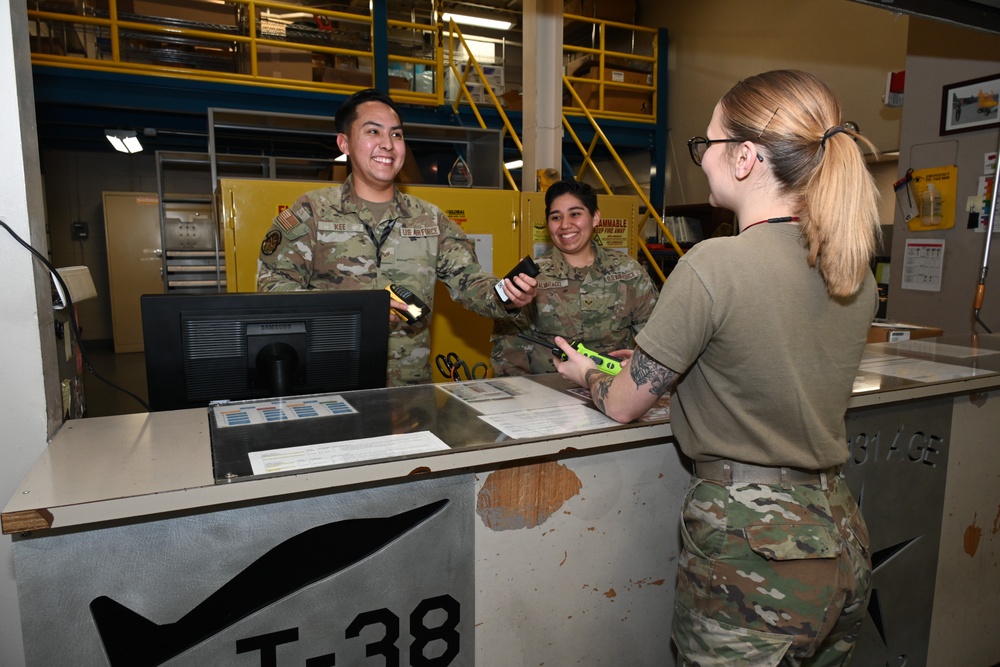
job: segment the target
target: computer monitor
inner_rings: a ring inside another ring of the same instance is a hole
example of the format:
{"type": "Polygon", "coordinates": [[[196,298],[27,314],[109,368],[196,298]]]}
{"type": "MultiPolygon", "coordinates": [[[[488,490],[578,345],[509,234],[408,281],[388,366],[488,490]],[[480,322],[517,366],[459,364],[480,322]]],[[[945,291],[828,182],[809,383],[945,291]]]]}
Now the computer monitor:
{"type": "Polygon", "coordinates": [[[385,290],[345,291],[144,295],[140,297],[149,404],[153,411],[205,406],[218,400],[240,400],[385,387],[389,322],[389,294],[385,290]]]}

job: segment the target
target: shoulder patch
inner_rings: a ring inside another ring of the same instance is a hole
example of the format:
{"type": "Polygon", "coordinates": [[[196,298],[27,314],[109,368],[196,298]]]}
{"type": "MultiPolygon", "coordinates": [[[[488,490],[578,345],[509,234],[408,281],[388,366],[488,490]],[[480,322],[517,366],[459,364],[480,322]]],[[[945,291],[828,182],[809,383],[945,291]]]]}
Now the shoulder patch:
{"type": "Polygon", "coordinates": [[[275,219],[275,224],[286,232],[289,231],[302,221],[293,213],[292,209],[286,208],[277,215],[275,219]]]}
{"type": "Polygon", "coordinates": [[[274,253],[281,241],[281,234],[276,230],[273,229],[268,232],[263,241],[261,247],[261,253],[266,256],[270,256],[274,253]]]}

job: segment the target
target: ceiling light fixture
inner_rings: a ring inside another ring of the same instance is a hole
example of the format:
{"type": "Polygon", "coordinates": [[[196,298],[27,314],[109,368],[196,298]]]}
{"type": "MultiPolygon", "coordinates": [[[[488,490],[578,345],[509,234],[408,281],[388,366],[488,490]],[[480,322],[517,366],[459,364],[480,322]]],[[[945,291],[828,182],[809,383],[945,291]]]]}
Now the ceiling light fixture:
{"type": "Polygon", "coordinates": [[[106,130],[105,133],[107,139],[117,151],[125,153],[134,153],[141,152],[143,148],[136,135],[136,132],[131,130],[106,130]]]}
{"type": "Polygon", "coordinates": [[[441,16],[444,21],[452,20],[457,24],[487,28],[497,30],[509,30],[513,24],[511,21],[485,18],[474,16],[446,13],[441,16]]]}
{"type": "Polygon", "coordinates": [[[523,167],[523,160],[515,160],[505,163],[505,167],[509,170],[513,170],[518,169],[523,167]]]}

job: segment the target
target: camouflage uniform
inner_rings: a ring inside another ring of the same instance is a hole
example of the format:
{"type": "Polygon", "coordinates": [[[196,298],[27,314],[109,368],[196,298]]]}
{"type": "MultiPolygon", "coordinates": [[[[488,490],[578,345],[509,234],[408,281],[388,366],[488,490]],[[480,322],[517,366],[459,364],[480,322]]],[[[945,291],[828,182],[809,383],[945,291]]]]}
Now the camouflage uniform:
{"type": "MultiPolygon", "coordinates": [[[[746,229],[738,236],[702,241],[682,257],[663,288],[657,307],[636,341],[646,355],[682,375],[670,398],[671,428],[682,451],[706,472],[713,461],[730,460],[775,471],[782,467],[818,472],[845,464],[848,454],[844,417],[878,299],[870,271],[863,289],[851,299],[831,299],[817,269],[811,266],[799,226],[771,223],[746,229]]],[[[682,510],[682,538],[673,633],[681,665],[825,666],[846,664],[863,621],[871,582],[868,533],[853,496],[839,475],[829,477],[826,490],[819,484],[772,485],[752,483],[752,475],[734,473],[731,481],[694,478],[682,510]]]]}
{"type": "MultiPolygon", "coordinates": [[[[496,319],[508,315],[491,288],[498,279],[481,271],[473,246],[459,227],[436,206],[397,191],[381,219],[376,222],[364,202],[355,195],[350,175],[342,185],[309,191],[275,218],[262,243],[257,285],[260,292],[324,289],[375,290],[394,283],[410,289],[433,310],[435,280],[444,281],[453,299],[477,313],[496,319]]],[[[430,317],[415,325],[398,324],[390,333],[387,381],[389,387],[430,381],[430,317]]]]}
{"type": "Polygon", "coordinates": [[[866,602],[871,583],[868,531],[843,476],[830,477],[827,491],[819,485],[784,486],[741,483],[723,484],[696,478],[688,492],[682,516],[682,550],[679,558],[673,637],[677,645],[680,667],[727,667],[734,664],[759,666],[802,665],[817,667],[847,665],[867,610],[866,602]]]}
{"type": "Polygon", "coordinates": [[[591,243],[595,261],[590,267],[578,268],[570,266],[559,249],[554,247],[540,256],[536,262],[540,270],[536,300],[515,318],[494,323],[492,359],[493,375],[504,376],[555,372],[551,348],[544,348],[517,336],[519,331],[548,340],[557,335],[582,342],[587,348],[601,353],[632,348],[634,336],[646,322],[656,303],[658,291],[639,263],[624,253],[606,249],[591,243]]]}

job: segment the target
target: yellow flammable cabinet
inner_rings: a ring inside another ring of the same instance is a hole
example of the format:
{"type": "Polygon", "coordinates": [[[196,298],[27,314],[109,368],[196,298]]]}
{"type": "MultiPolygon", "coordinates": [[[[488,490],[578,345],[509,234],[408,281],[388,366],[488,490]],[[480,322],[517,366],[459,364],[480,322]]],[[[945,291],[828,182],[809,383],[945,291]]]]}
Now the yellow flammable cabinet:
{"type": "MultiPolygon", "coordinates": [[[[261,242],[274,217],[285,207],[290,206],[302,193],[324,186],[328,183],[250,179],[220,179],[217,192],[219,217],[222,222],[225,249],[227,288],[229,292],[255,292],[261,242]]],[[[522,195],[518,191],[462,189],[425,186],[399,186],[402,191],[438,205],[475,243],[477,255],[485,271],[503,275],[521,259],[518,223],[522,195]]],[[[490,339],[492,321],[469,311],[452,301],[445,287],[439,281],[435,294],[435,309],[431,322],[431,360],[438,354],[456,353],[471,366],[482,361],[489,369],[490,339]]],[[[431,370],[434,381],[444,381],[432,362],[431,370]]]]}

